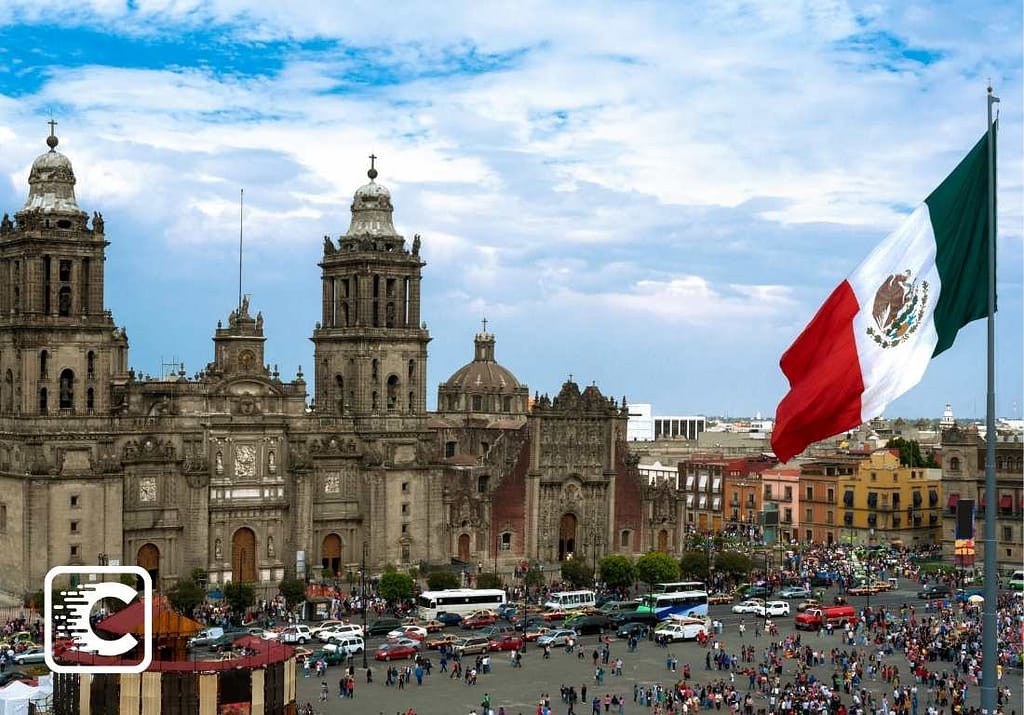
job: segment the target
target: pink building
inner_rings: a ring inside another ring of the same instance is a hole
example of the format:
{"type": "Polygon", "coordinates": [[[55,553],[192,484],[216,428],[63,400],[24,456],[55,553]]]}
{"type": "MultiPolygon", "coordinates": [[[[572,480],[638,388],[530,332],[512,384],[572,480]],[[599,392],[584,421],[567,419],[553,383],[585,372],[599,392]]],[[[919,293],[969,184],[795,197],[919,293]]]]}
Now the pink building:
{"type": "Polygon", "coordinates": [[[779,518],[779,542],[785,544],[799,537],[799,529],[800,469],[781,466],[764,470],[762,474],[763,496],[763,504],[773,502],[778,504],[779,518]]]}

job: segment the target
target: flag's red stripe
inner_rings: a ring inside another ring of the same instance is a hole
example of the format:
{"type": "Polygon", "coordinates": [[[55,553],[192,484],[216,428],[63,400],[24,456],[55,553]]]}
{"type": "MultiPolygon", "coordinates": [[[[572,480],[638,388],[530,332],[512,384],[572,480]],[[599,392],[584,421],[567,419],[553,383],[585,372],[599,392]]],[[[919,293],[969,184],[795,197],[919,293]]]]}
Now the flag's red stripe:
{"type": "Polygon", "coordinates": [[[781,359],[781,366],[792,387],[778,407],[772,438],[773,451],[780,460],[785,461],[798,454],[812,443],[855,427],[861,423],[861,397],[864,387],[853,329],[853,320],[860,308],[856,295],[847,281],[843,281],[828,298],[808,325],[781,359]]]}

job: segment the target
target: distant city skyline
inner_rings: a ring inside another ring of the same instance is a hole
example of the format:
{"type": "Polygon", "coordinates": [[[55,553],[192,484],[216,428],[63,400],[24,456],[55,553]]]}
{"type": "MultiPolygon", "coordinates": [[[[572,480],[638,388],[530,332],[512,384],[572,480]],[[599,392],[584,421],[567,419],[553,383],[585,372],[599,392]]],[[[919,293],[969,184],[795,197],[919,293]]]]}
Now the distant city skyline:
{"type": "MultiPolygon", "coordinates": [[[[942,180],[985,130],[985,85],[989,78],[1001,97],[997,352],[997,416],[1019,420],[1024,397],[1022,11],[1019,2],[987,2],[983,18],[970,3],[854,3],[634,4],[525,3],[513,14],[477,4],[401,5],[400,13],[330,6],[300,11],[270,3],[206,1],[167,5],[12,1],[0,8],[0,209],[13,215],[26,200],[28,166],[43,151],[50,118],[76,173],[79,205],[104,214],[108,239],[106,305],[129,336],[131,367],[156,376],[172,361],[192,375],[213,359],[212,333],[238,302],[239,190],[245,189],[243,291],[265,318],[266,356],[286,380],[312,373],[312,333],[320,312],[319,261],[325,233],[336,238],[348,228],[350,201],[375,156],[379,182],[392,190],[396,225],[408,242],[422,236],[424,319],[431,333],[427,396],[433,410],[438,384],[473,357],[473,337],[485,316],[496,339],[496,358],[534,392],[554,394],[571,373],[581,386],[596,381],[604,394],[653,405],[659,414],[771,418],[787,387],[777,361],[831,290],[942,180]]],[[[938,418],[948,402],[960,420],[985,413],[985,325],[979,320],[930,366],[922,383],[888,407],[885,417],[938,418]]]]}

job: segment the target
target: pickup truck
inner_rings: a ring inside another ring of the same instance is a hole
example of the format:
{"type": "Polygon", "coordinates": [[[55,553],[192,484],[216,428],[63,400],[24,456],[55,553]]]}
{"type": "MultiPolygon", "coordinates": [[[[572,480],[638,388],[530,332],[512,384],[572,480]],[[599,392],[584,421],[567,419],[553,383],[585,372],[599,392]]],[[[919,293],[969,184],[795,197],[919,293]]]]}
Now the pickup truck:
{"type": "Polygon", "coordinates": [[[811,608],[797,615],[794,620],[795,629],[816,630],[823,628],[827,624],[841,627],[856,621],[856,615],[852,606],[834,606],[822,608],[811,608]]]}

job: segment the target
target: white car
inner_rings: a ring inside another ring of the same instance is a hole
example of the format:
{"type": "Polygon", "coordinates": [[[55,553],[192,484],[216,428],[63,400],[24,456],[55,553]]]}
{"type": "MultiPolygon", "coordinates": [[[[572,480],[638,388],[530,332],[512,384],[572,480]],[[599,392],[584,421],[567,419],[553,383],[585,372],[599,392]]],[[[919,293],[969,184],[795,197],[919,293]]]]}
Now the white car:
{"type": "Polygon", "coordinates": [[[704,620],[694,619],[688,619],[675,622],[670,622],[660,625],[654,632],[655,639],[663,638],[674,642],[679,641],[696,639],[702,633],[707,633],[707,628],[704,620]]]}
{"type": "Polygon", "coordinates": [[[13,662],[18,665],[42,663],[45,662],[44,648],[31,648],[13,656],[13,662]]]}
{"type": "Polygon", "coordinates": [[[330,628],[321,629],[316,633],[318,640],[325,643],[336,643],[346,638],[353,636],[363,637],[363,631],[362,626],[357,624],[338,624],[330,628]]]}
{"type": "Polygon", "coordinates": [[[791,611],[790,603],[783,601],[771,601],[758,608],[757,615],[762,616],[789,616],[791,611]]]}
{"type": "Polygon", "coordinates": [[[746,600],[732,606],[731,611],[738,614],[755,613],[759,613],[764,607],[764,602],[757,600],[746,600]]]}
{"type": "Polygon", "coordinates": [[[304,645],[307,642],[313,639],[309,626],[299,624],[289,626],[280,633],[278,640],[283,643],[304,645]]]}
{"type": "Polygon", "coordinates": [[[386,636],[388,640],[393,640],[403,638],[407,638],[421,641],[426,638],[427,633],[426,629],[420,626],[411,625],[407,625],[391,631],[386,636]]]}
{"type": "Polygon", "coordinates": [[[567,642],[569,638],[577,639],[578,635],[574,630],[568,629],[558,629],[541,636],[537,640],[537,646],[542,647],[549,645],[553,647],[557,647],[564,646],[567,642]]]}

